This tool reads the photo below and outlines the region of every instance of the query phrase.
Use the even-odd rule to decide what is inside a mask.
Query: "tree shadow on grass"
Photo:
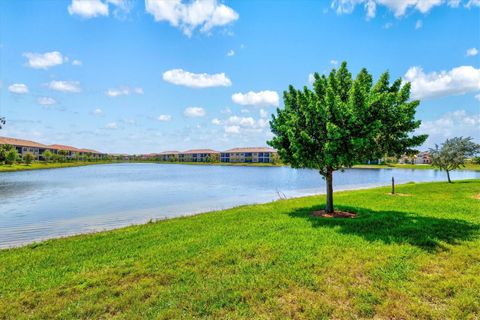
[[[394,243],[403,244],[407,243],[428,251],[443,249],[442,243],[457,244],[461,241],[471,240],[479,235],[480,225],[475,224],[462,220],[420,216],[413,213],[394,211],[374,211],[362,208],[356,208],[341,206],[336,207],[337,210],[353,212],[358,213],[357,217],[352,219],[346,218],[331,218],[315,217],[310,214],[314,211],[323,209],[322,205],[313,207],[303,208],[292,211],[288,214],[293,217],[306,219],[311,222],[312,226],[316,228],[321,227],[327,227],[334,228],[340,233],[360,236],[370,242],[381,241],[387,244]]]

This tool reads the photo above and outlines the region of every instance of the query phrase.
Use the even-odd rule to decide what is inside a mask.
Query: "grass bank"
[[[406,184],[397,187],[398,196],[388,195],[388,187],[335,193],[336,206],[340,209],[352,210],[360,214],[356,219],[331,219],[310,217],[310,212],[322,207],[325,197],[317,196],[279,201],[262,205],[246,206],[184,218],[179,218],[90,235],[84,235],[48,241],[20,248],[0,251],[0,318],[121,318],[125,319],[218,318],[409,318],[480,318],[480,198],[480,180],[443,183]]]
[[[57,163],[53,163],[35,162],[29,165],[24,164],[20,164],[10,165],[0,164],[0,172],[10,172],[30,170],[48,169],[59,168],[74,167],[91,165],[102,164],[112,163],[112,161],[99,161],[95,162],[75,162]]]

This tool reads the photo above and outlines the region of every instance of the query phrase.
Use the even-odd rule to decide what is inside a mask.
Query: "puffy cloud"
[[[469,113],[464,110],[458,110],[456,111],[446,113],[439,118],[434,120],[423,121],[420,128],[418,129],[419,133],[425,133],[429,135],[429,137],[425,144],[428,147],[432,147],[433,145],[442,143],[445,139],[457,136],[471,136],[478,140],[480,139],[479,131],[480,133],[480,113],[473,114]]]
[[[227,87],[232,85],[231,81],[224,73],[212,74],[203,73],[199,74],[189,72],[182,69],[173,69],[167,71],[163,73],[163,79],[166,81],[176,85],[181,85],[194,88],[198,88],[217,87],[222,86]]]
[[[215,125],[221,125],[221,121],[217,118],[215,118],[211,120],[211,123]]]
[[[99,108],[96,108],[92,113],[97,116],[99,116],[103,115],[103,110]]]
[[[108,16],[109,12],[108,4],[100,0],[72,0],[71,4],[68,7],[68,11],[70,15],[78,15],[86,19],[95,17],[100,16]]]
[[[35,53],[27,52],[22,55],[27,58],[27,65],[32,68],[37,69],[47,69],[54,66],[63,64],[67,60],[60,52],[56,51],[41,53]]]
[[[58,102],[54,99],[50,97],[40,97],[37,99],[37,103],[41,105],[53,105],[57,103]]]
[[[158,122],[159,121],[166,122],[170,121],[172,117],[170,116],[172,115],[167,115],[163,114],[165,115],[161,115],[157,117]]]
[[[17,83],[10,85],[8,88],[9,91],[16,94],[25,94],[29,92],[28,87],[24,84]]]
[[[238,134],[259,133],[263,131],[263,129],[267,127],[268,121],[264,119],[260,119],[256,120],[252,117],[242,117],[234,115],[229,117],[222,121],[222,120],[216,118],[212,120],[212,124],[217,125],[224,125],[224,130],[226,134]]]
[[[266,110],[262,109],[260,109],[260,117],[263,118],[267,118],[268,116],[268,114]]]
[[[480,7],[480,0],[470,0],[466,3],[465,7],[471,9],[469,8],[476,7]]]
[[[232,8],[220,3],[216,0],[196,0],[189,3],[185,3],[181,0],[160,1],[156,0],[145,0],[146,11],[154,16],[155,21],[167,21],[173,26],[181,29],[187,36],[191,36],[193,31],[199,26],[200,32],[204,33],[208,32],[213,28],[219,26],[225,26],[237,20],[239,16]]]
[[[232,125],[230,126],[225,126],[224,129],[225,133],[235,134],[239,134],[240,132],[240,126],[236,125]]]
[[[105,126],[106,129],[117,129],[118,127],[116,122],[109,122],[111,123],[107,123]]]
[[[184,111],[184,115],[187,117],[201,117],[205,116],[206,112],[205,109],[204,109],[200,107],[187,107]]]
[[[232,95],[232,102],[242,105],[265,106],[279,106],[279,95],[274,91],[264,90],[266,91],[255,92],[251,91],[246,93],[236,93]]]
[[[480,69],[477,69],[471,66],[460,66],[447,71],[425,73],[421,67],[411,67],[406,73],[403,80],[411,82],[412,86],[412,96],[416,99],[433,98],[451,95],[463,94],[469,92],[474,92],[480,90]]]
[[[334,66],[338,65],[338,61],[333,59],[331,61],[330,59],[330,64]]]
[[[235,55],[235,51],[232,49],[228,51],[226,55],[226,56],[230,57]]]
[[[363,6],[368,19],[375,17],[377,6],[384,6],[394,13],[395,17],[400,17],[406,14],[408,9],[412,9],[420,12],[424,14],[429,12],[434,7],[446,4],[451,7],[458,7],[460,0],[451,0],[446,2],[445,0],[333,0],[331,3],[331,7],[339,14],[350,14],[358,6]],[[468,2],[475,2],[480,0],[471,0]],[[466,7],[472,6],[467,3]]]
[[[466,55],[469,56],[476,56],[478,53],[478,49],[474,48],[470,48],[466,51]]]
[[[79,60],[73,60],[72,63],[72,65],[77,66],[81,66],[82,64],[83,63]]]
[[[49,88],[56,91],[66,92],[70,92],[74,93],[79,92],[81,91],[80,84],[78,81],[58,81],[52,80],[48,85]]]

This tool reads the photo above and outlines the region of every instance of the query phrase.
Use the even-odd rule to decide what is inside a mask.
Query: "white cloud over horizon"
[[[195,0],[190,2],[179,0],[162,1],[154,0],[145,0],[145,10],[152,15],[157,22],[165,21],[170,23],[170,25],[181,29],[184,34],[190,37],[195,29],[200,28],[200,32],[205,33],[209,32],[214,27],[226,26],[236,21],[239,17],[238,13],[231,8],[216,0]]]
[[[20,94],[25,94],[29,92],[28,86],[24,84],[20,83],[16,83],[9,86],[8,89],[11,93]]]
[[[62,55],[59,51],[51,51],[53,52],[37,53],[27,52],[22,55],[27,59],[27,64],[30,68],[39,69],[43,69],[45,70],[51,67],[63,64],[67,59],[67,58]]]
[[[423,147],[428,148],[441,143],[448,138],[463,136],[463,137],[470,136],[474,138],[478,144],[480,141],[480,113],[469,113],[464,110],[458,110],[446,113],[434,120],[422,121],[420,128],[416,131],[419,133],[430,135],[429,136]]]
[[[187,107],[184,111],[184,115],[187,117],[202,117],[206,115],[206,112],[204,108],[198,107]]]
[[[232,101],[237,104],[242,105],[248,105],[260,107],[273,106],[279,106],[279,96],[277,92],[269,90],[266,90],[257,92],[250,91],[246,93],[241,93],[239,92],[232,95]]]
[[[477,6],[480,6],[480,0],[471,0],[467,1],[455,0],[333,0],[331,3],[331,8],[338,14],[351,14],[357,6],[363,7],[363,8],[366,13],[367,20],[375,17],[379,6],[385,7],[395,15],[395,17],[399,18],[406,15],[410,9],[412,11],[417,11],[423,14],[427,14],[434,7],[446,5],[452,8],[458,8],[462,3],[465,8],[469,8]]]
[[[459,95],[480,90],[480,69],[477,69],[471,66],[460,66],[447,71],[425,73],[421,67],[412,67],[405,73],[404,80],[412,83],[412,98],[417,99],[436,98],[451,95]]]
[[[72,0],[70,4],[67,8],[68,13],[71,15],[77,15],[84,19],[87,19],[104,16],[104,17],[109,16],[110,10],[110,6],[115,9],[113,10],[114,16],[118,18],[122,18],[124,14],[129,12],[132,6],[131,1],[127,0]]]
[[[221,86],[226,87],[231,86],[232,82],[224,73],[211,74],[203,73],[199,73],[199,74],[186,71],[182,69],[173,69],[167,71],[163,73],[163,79],[168,82],[176,85],[180,85],[193,88],[198,88],[219,87]]]
[[[478,55],[478,49],[474,47],[472,48],[467,49],[466,53],[467,57],[468,55],[469,57]]]
[[[49,84],[48,82],[48,87],[52,90],[58,91],[62,92],[77,93],[81,91],[80,84],[80,82],[76,81],[62,81],[52,80]]]

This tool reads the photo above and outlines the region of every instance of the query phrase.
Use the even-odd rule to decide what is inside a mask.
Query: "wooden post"
[[[395,194],[395,185],[394,178],[392,175],[392,192],[390,193]]]

